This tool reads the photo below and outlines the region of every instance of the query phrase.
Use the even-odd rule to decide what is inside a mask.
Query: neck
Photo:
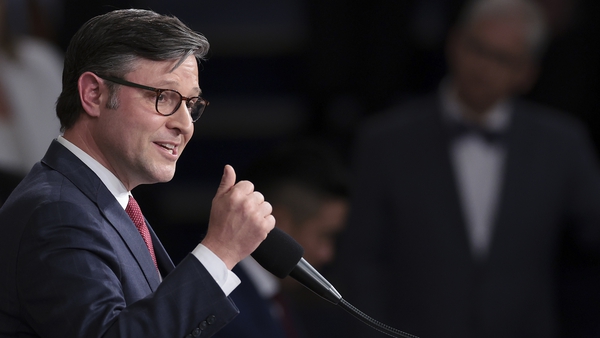
[[[91,157],[101,165],[111,172],[126,188],[129,192],[139,184],[132,184],[126,179],[124,175],[119,175],[115,167],[111,165],[107,157],[105,156],[92,136],[92,131],[84,125],[78,125],[64,131],[63,137]]]
[[[494,107],[498,102],[478,102],[475,100],[470,100],[457,92],[456,97],[461,107],[462,107],[461,112],[463,118],[468,121],[475,124],[482,125],[487,117]]]

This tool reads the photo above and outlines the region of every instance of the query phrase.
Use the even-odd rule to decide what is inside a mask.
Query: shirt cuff
[[[198,244],[192,253],[202,264],[221,288],[227,297],[241,282],[239,277],[225,266],[224,262],[208,248],[202,244]]]

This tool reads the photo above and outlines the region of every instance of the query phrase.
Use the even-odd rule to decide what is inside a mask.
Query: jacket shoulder
[[[410,136],[421,133],[424,129],[428,129],[440,121],[440,101],[438,96],[434,94],[430,94],[403,101],[386,110],[368,117],[360,125],[357,133],[360,139],[369,139],[403,134]]]
[[[565,141],[590,142],[589,130],[585,124],[577,118],[563,111],[527,100],[517,100],[515,103],[515,119],[517,119],[531,132],[539,133],[544,136],[551,139]]]

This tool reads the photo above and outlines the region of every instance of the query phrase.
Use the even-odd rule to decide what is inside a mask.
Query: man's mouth
[[[175,145],[171,144],[163,143],[155,143],[158,145],[169,151],[171,154],[175,154]]]

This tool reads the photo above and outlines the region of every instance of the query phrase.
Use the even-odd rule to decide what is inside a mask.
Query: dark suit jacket
[[[210,336],[234,318],[238,311],[198,260],[190,255],[175,268],[153,231],[151,232],[159,266],[165,277],[161,283],[146,246],[130,219],[114,197],[93,172],[66,148],[54,141],[42,161],[36,165],[16,189],[0,211],[0,332],[0,337],[181,337],[202,331],[202,337]]]
[[[230,295],[241,312],[233,321],[215,335],[216,338],[285,338],[285,336],[281,323],[272,316],[270,311],[271,307],[271,302],[260,295],[254,284],[247,274],[241,266],[236,266],[232,271],[240,278],[241,283]]]
[[[501,192],[489,256],[485,262],[476,262],[472,258],[449,151],[449,141],[442,122],[441,106],[437,96],[428,96],[397,107],[388,115],[379,116],[364,129],[358,139],[354,162],[355,185],[349,224],[339,257],[347,274],[342,287],[344,298],[368,314],[390,325],[424,338],[558,337],[560,329],[558,292],[561,254],[566,242],[591,257],[600,257],[600,178],[596,158],[583,127],[569,118],[530,103],[517,101],[507,140],[507,155]],[[365,337],[374,332],[362,324],[357,330],[349,333],[348,337]]]

